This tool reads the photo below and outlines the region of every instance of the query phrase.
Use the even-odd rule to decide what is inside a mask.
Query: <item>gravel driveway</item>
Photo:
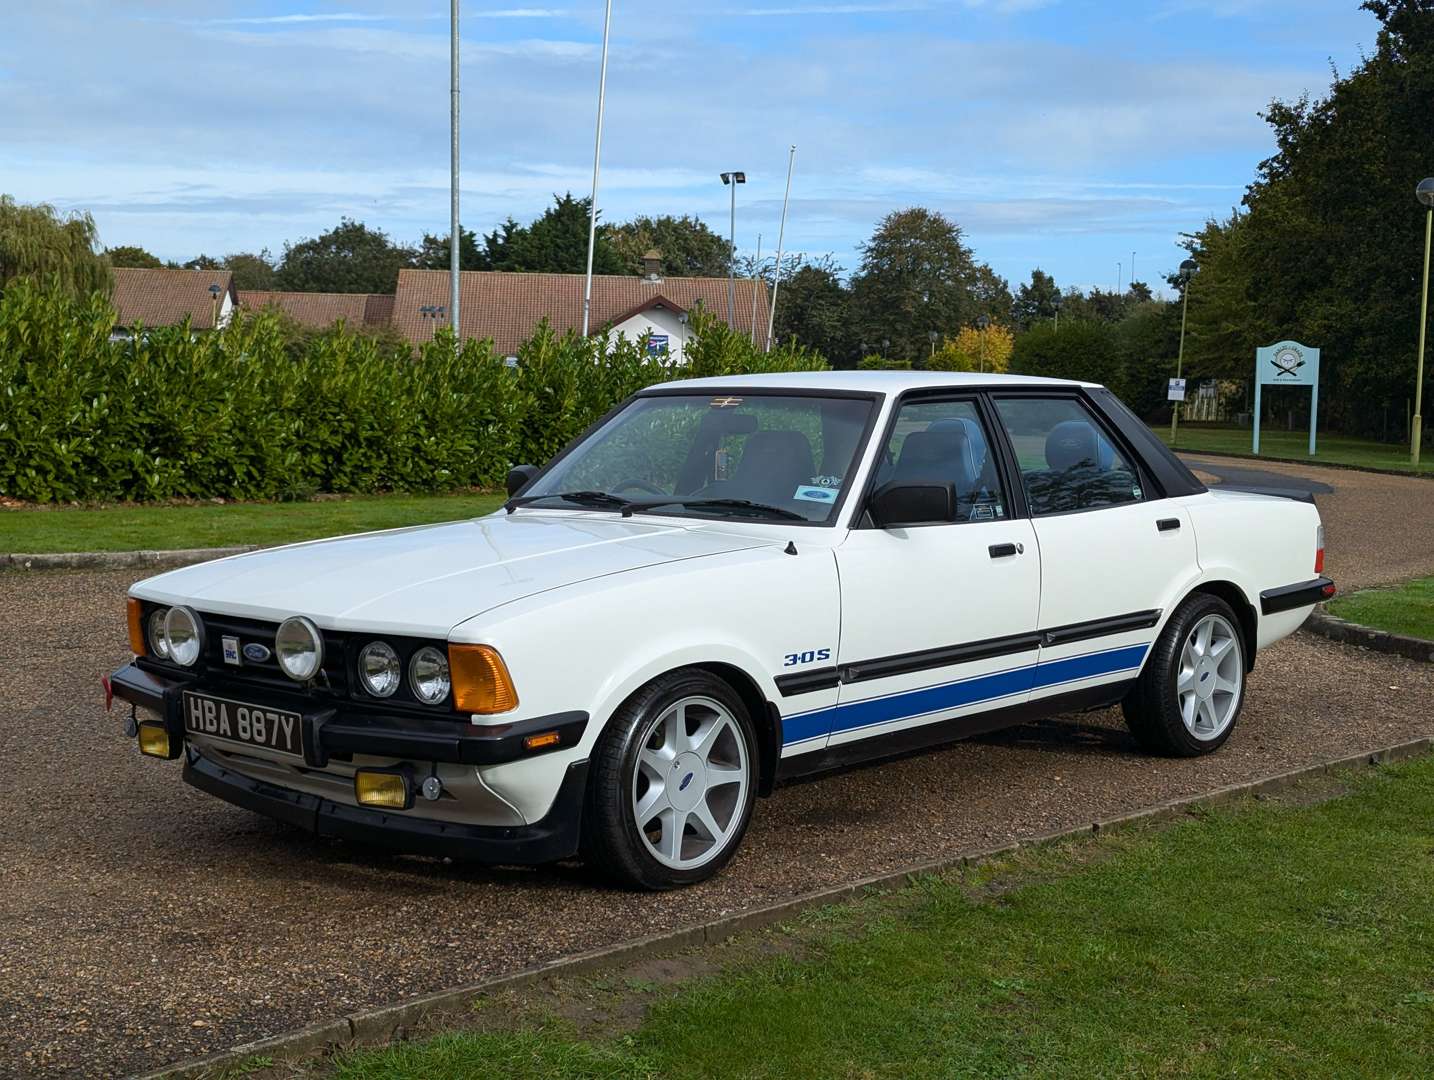
[[[577,867],[508,872],[377,854],[314,839],[200,794],[180,783],[178,764],[142,760],[101,706],[100,676],[127,658],[121,602],[130,573],[12,573],[0,575],[0,671],[0,748],[7,782],[0,810],[0,1075],[96,1075],[139,1071],[376,1004],[476,980],[588,948],[680,926],[923,860],[1045,832],[1171,798],[1428,733],[1434,668],[1299,634],[1261,657],[1241,725],[1224,751],[1207,760],[1169,761],[1139,754],[1113,711],[1031,725],[984,739],[783,789],[761,804],[741,853],[718,880],[677,894],[640,896],[595,886]],[[1434,568],[1429,542],[1434,484],[1321,469],[1334,577],[1367,584]]]

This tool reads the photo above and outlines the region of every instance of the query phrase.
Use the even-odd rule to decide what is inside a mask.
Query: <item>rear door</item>
[[[1041,570],[1031,522],[1015,517],[989,414],[976,397],[953,397],[902,402],[884,439],[875,483],[954,483],[957,494],[957,521],[889,530],[859,524],[837,550],[842,602],[842,627],[838,658],[842,681],[838,706],[821,717],[831,746],[893,734],[911,745],[980,729],[984,713],[1025,702],[1037,655],[1036,626]]]
[[[1184,506],[1162,498],[1132,452],[1119,441],[1078,393],[1047,395],[994,395],[994,404],[1014,452],[1041,557],[1042,577],[1038,626],[1043,641],[1031,699],[1090,690],[1133,680],[1153,640],[1160,618],[1199,574],[1194,531]]]

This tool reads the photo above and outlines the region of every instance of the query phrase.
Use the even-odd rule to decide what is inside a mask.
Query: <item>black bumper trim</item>
[[[184,690],[230,697],[236,695],[253,704],[299,712],[303,718],[303,736],[306,764],[321,769],[332,756],[358,754],[415,761],[484,765],[502,764],[578,745],[590,718],[586,711],[571,711],[495,725],[473,725],[462,717],[424,718],[343,713],[341,702],[317,702],[299,697],[285,697],[266,689],[240,690],[226,684],[223,690],[209,690],[201,679],[169,679],[131,663],[120,668],[110,678],[114,696],[163,715],[174,746],[181,745],[185,735],[181,697]],[[528,736],[555,730],[559,737],[555,744],[530,752],[523,743]]]
[[[290,824],[319,836],[338,838],[408,853],[458,858],[486,863],[535,865],[574,857],[578,849],[588,766],[587,760],[570,763],[550,811],[540,821],[524,826],[485,826],[463,825],[350,806],[250,778],[226,768],[196,752],[188,754],[182,778],[193,787],[243,808]]]
[[[1318,604],[1331,598],[1335,592],[1334,582],[1326,577],[1320,577],[1310,581],[1262,591],[1260,595],[1261,612],[1265,615],[1269,615]]]

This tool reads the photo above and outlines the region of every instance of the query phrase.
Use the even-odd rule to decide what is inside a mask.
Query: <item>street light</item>
[[[1053,303],[1055,313],[1054,320],[1054,329],[1058,333],[1060,312],[1062,305],[1062,297],[1058,293]]]
[[[1188,309],[1189,280],[1199,267],[1193,260],[1188,259],[1181,262],[1179,269],[1179,276],[1182,287],[1182,316],[1177,365],[1177,379],[1181,378],[1183,370],[1183,351],[1186,323],[1186,313]],[[1180,402],[1175,401],[1172,409],[1171,442],[1172,448],[1176,443]]]
[[[1415,401],[1411,439],[1412,465],[1417,470],[1420,464],[1422,424],[1422,391],[1428,305],[1431,233],[1434,228],[1434,178],[1426,178],[1417,185],[1416,196],[1419,202],[1426,207],[1426,237],[1423,273]]]
[[[986,347],[986,331],[990,323],[989,317],[984,314],[980,314],[976,320],[976,324],[979,334],[978,346],[980,371],[984,373],[985,368],[984,363]]]
[[[209,286],[208,290],[212,298],[212,318],[211,329],[218,330],[218,325],[219,301],[222,288],[218,283],[214,283]]]
[[[590,217],[584,288],[582,332],[585,339],[589,333],[593,280],[593,266],[598,208],[599,179],[605,105],[605,87],[608,62],[609,42],[612,11],[612,0],[606,0],[602,43],[592,184],[590,202]]]
[[[735,329],[734,313],[735,297],[735,200],[736,185],[746,183],[745,173],[741,171],[732,171],[719,174],[724,185],[730,187],[729,265],[728,314],[729,327]]]

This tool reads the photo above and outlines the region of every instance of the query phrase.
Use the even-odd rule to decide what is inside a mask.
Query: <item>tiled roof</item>
[[[194,270],[155,268],[114,268],[113,273],[115,283],[111,301],[117,312],[116,325],[127,328],[138,322],[148,326],[166,326],[178,324],[188,317],[194,330],[214,329],[214,299],[209,287],[218,284],[222,292],[233,293],[231,272],[226,270]]]
[[[492,338],[499,354],[513,353],[544,316],[558,333],[581,328],[585,276],[578,274],[521,273],[466,271],[460,277],[460,311],[464,338]],[[670,277],[652,280],[636,276],[594,275],[590,328],[594,331],[633,314],[655,299],[662,299],[684,311],[701,302],[708,311],[725,319],[727,312],[727,278]],[[441,270],[400,270],[392,325],[416,347],[432,339],[436,330],[447,323],[450,288],[449,272]],[[735,320],[737,328],[751,330],[755,305],[759,341],[765,333],[768,308],[767,289],[749,279],[738,279],[735,289]],[[442,315],[436,319],[422,309],[442,308]]]
[[[355,293],[324,293],[241,290],[238,294],[240,305],[253,312],[270,306],[277,307],[303,326],[325,330],[341,319],[351,327],[386,324],[393,307],[393,296]]]

